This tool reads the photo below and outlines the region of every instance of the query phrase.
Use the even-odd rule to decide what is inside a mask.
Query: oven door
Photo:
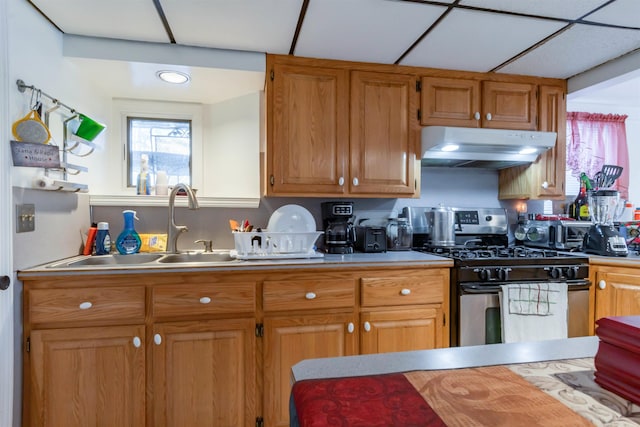
[[[477,292],[467,293],[463,291],[459,298],[458,346],[464,346],[502,343],[501,317],[498,291],[490,292]],[[583,286],[573,286],[568,289],[568,337],[589,336],[589,331],[588,309],[589,305],[589,285]]]

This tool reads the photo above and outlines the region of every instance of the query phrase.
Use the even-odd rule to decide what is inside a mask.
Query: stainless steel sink
[[[135,265],[151,263],[161,258],[164,254],[157,254],[145,253],[143,254],[137,254],[123,255],[117,254],[97,256],[92,256],[78,260],[52,264],[51,267],[69,267],[92,266],[100,266]]]
[[[189,253],[167,254],[158,260],[159,263],[215,263],[237,261],[236,258],[232,257],[229,252],[192,252],[194,253]]]

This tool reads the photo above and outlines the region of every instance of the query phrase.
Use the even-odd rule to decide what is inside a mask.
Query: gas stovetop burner
[[[436,247],[424,246],[421,251],[456,259],[479,259],[502,258],[555,258],[563,255],[558,251],[547,249],[540,249],[521,246],[497,246],[475,247],[458,246],[448,247]]]

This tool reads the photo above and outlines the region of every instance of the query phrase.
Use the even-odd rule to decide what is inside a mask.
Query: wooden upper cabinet
[[[267,196],[358,197],[411,197],[419,194],[416,177],[419,173],[416,152],[419,130],[417,117],[418,97],[415,74],[394,72],[378,72],[376,65],[267,55],[267,67],[271,70],[267,82],[267,115],[266,192]]]
[[[418,136],[416,78],[412,75],[357,71],[351,71],[351,106],[350,175],[349,190],[351,194],[384,195],[384,194],[413,196],[418,186],[415,180],[417,134]]]
[[[539,130],[544,131],[557,132],[556,146],[540,155],[534,163],[527,165],[501,170],[499,176],[499,199],[539,199],[564,200],[566,157],[566,103],[564,86],[540,85],[539,114]]]
[[[278,64],[272,66],[272,76],[267,89],[267,195],[305,195],[309,193],[340,194],[345,192],[344,182],[346,178],[349,129],[349,101],[348,97],[349,77],[348,71],[339,69]]]
[[[537,85],[529,83],[497,82],[498,81],[484,81],[482,84],[482,127],[500,129],[537,130]]]
[[[468,127],[478,127],[480,123],[481,92],[480,81],[466,79],[433,77],[423,77],[421,95],[421,125],[455,126]]]
[[[462,78],[422,77],[421,112],[421,125],[427,125],[494,128],[501,129],[532,130],[537,129],[537,100],[536,95],[537,85],[530,83],[507,82]]]

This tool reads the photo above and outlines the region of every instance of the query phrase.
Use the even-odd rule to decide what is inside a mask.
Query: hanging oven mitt
[[[22,118],[14,123],[12,129],[14,137],[19,141],[23,142],[40,143],[44,144],[48,143],[51,137],[50,133],[46,125],[42,121],[36,110],[31,110]]]

